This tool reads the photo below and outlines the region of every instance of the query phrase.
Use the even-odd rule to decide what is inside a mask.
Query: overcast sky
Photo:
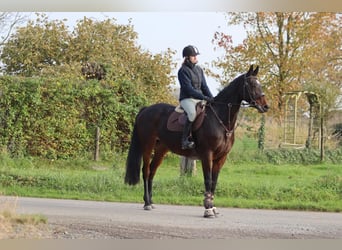
[[[74,26],[77,20],[81,20],[84,16],[91,17],[101,20],[114,17],[119,24],[128,24],[128,20],[132,18],[132,24],[135,30],[138,34],[138,43],[143,48],[153,53],[159,53],[165,51],[169,48],[176,51],[177,53],[174,59],[177,63],[179,68],[182,61],[182,49],[189,44],[194,45],[200,50],[199,65],[203,65],[210,62],[220,56],[221,51],[214,51],[214,46],[212,43],[213,35],[217,30],[233,36],[233,42],[237,44],[242,42],[246,34],[243,28],[235,26],[228,27],[226,18],[224,12],[100,12],[51,12],[46,14],[52,19],[62,19],[66,18],[70,27]],[[208,84],[213,93],[216,94],[219,84],[214,80],[207,77]]]

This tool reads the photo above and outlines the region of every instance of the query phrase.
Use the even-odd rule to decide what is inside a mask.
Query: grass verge
[[[227,161],[220,174],[215,197],[215,206],[225,207],[304,210],[342,212],[342,167],[337,164],[317,164],[305,165],[287,164],[275,165],[270,163],[250,162],[246,161],[231,163]],[[96,163],[88,161],[65,161],[49,162],[36,159],[25,159],[17,160],[7,159],[0,167],[0,192],[7,195],[58,198],[126,202],[137,202],[142,203],[143,189],[142,183],[132,187],[124,184],[124,160],[117,159],[114,165],[110,162],[104,162]],[[190,205],[202,205],[204,184],[199,162],[197,176],[189,177],[179,175],[179,158],[173,155],[169,155],[158,170],[155,178],[153,195],[155,203]]]

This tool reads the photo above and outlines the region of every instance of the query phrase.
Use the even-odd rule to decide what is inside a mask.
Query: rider
[[[200,66],[196,65],[198,61],[197,56],[199,53],[198,49],[194,46],[190,45],[184,48],[182,53],[184,60],[181,67],[178,72],[178,78],[180,85],[180,92],[179,99],[181,107],[182,107],[187,115],[187,119],[184,127],[182,138],[182,149],[191,149],[195,147],[194,141],[189,140],[189,136],[191,132],[192,124],[196,117],[196,104],[201,101],[204,100],[208,102],[213,102],[213,96],[208,87],[206,81],[203,71]]]

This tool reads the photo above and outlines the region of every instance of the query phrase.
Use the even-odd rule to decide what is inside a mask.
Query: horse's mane
[[[244,82],[244,78],[245,74],[242,74],[234,79],[234,80],[230,82],[216,95],[215,100],[215,101],[219,101],[226,102],[233,93],[236,93],[237,95],[237,89],[239,85],[239,84]]]

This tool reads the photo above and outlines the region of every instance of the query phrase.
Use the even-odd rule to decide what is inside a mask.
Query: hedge
[[[141,107],[146,104],[146,98],[129,82],[123,82],[117,83],[113,82],[92,80],[87,81],[81,80],[74,82],[61,79],[25,78],[2,76],[0,80],[0,148],[13,156],[37,156],[54,159],[85,156],[94,150],[94,139],[96,127],[100,128],[101,133],[100,146],[103,151],[124,151],[128,145],[128,140],[135,115]]]

